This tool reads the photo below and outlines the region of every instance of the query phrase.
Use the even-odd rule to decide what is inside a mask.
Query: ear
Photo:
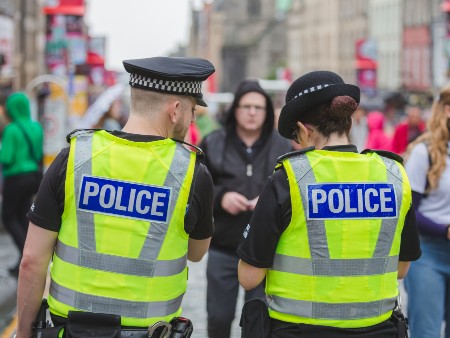
[[[171,100],[168,104],[168,114],[170,119],[172,123],[176,124],[182,117],[181,102],[178,100]]]
[[[304,145],[310,143],[310,131],[304,124],[299,121],[297,121],[297,125],[299,129],[299,140],[303,146]]]

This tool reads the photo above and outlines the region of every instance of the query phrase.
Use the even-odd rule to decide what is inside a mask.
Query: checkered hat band
[[[130,85],[137,85],[142,87],[146,87],[152,89],[174,93],[191,94],[200,94],[202,86],[202,81],[175,81],[155,79],[149,78],[141,75],[135,74],[130,74]]]
[[[293,97],[290,101],[291,101],[305,94],[311,93],[317,91],[318,91],[332,85],[333,84],[321,84],[323,85],[319,85],[308,88],[299,93]]]

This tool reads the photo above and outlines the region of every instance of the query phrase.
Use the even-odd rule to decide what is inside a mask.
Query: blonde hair
[[[446,159],[448,155],[448,142],[450,138],[449,127],[449,120],[445,112],[445,105],[450,105],[450,84],[441,89],[438,99],[433,102],[432,109],[432,114],[427,123],[427,132],[420,136],[413,142],[408,147],[405,157],[407,157],[415,145],[422,142],[426,144],[431,161],[431,165],[427,173],[427,177],[429,185],[426,191],[427,193],[433,190],[437,187],[440,178],[446,167]]]

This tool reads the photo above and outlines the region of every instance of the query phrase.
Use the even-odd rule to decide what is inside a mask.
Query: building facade
[[[44,60],[45,38],[44,34],[45,24],[45,18],[42,12],[42,1],[36,0],[14,0],[16,6],[15,11],[15,47],[14,70],[14,89],[24,89],[28,82],[29,82],[38,75],[43,73],[45,69],[44,64]]]
[[[217,0],[207,2],[201,16],[193,20],[196,34],[192,34],[187,54],[208,57],[216,66],[217,90],[222,91],[232,91],[236,83],[243,78],[251,76],[266,79],[276,78],[280,68],[289,70],[292,79],[307,72],[319,69],[330,70],[341,74],[345,81],[358,84],[362,81],[361,70],[366,71],[365,85],[374,87],[373,93],[382,94],[391,91],[430,91],[440,87],[446,83],[450,75],[450,40],[449,23],[450,3],[445,9],[442,0],[249,0]],[[278,15],[277,6],[281,2],[290,4],[286,16]],[[194,49],[196,53],[190,54],[189,49]],[[366,58],[368,48],[370,57]],[[364,53],[361,57],[361,45]]]
[[[340,22],[339,31],[338,57],[339,61],[338,72],[344,79],[346,82],[353,83],[357,83],[357,64],[355,64],[357,42],[368,38],[368,11],[369,5],[367,1],[351,0],[338,0],[338,21]]]
[[[197,56],[208,57],[214,64],[217,70],[216,81],[218,91],[234,91],[236,86],[242,79],[250,77],[270,79],[276,78],[278,68],[286,66],[286,40],[285,17],[278,15],[276,8],[276,0],[217,0],[210,4],[206,3],[202,10],[197,19],[193,19],[193,27],[191,31],[191,43],[193,47],[188,49],[188,54]],[[208,47],[202,46],[206,40]]]

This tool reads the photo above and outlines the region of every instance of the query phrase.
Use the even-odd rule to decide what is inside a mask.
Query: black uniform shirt
[[[273,264],[273,259],[280,236],[291,222],[292,209],[289,185],[287,175],[284,169],[280,169],[269,177],[263,190],[259,198],[258,203],[249,225],[244,233],[247,237],[242,240],[238,248],[237,252],[240,259],[253,266],[260,268],[271,268]],[[400,251],[399,256],[399,261],[413,261],[418,259],[421,254],[418,233],[415,221],[415,213],[411,206],[406,216],[402,234]],[[325,147],[322,150],[343,151],[357,152],[356,147],[352,145]]]
[[[69,148],[65,148],[60,152],[47,171],[43,179],[35,200],[27,216],[30,221],[40,227],[48,230],[58,232],[61,225],[61,219],[64,209],[66,170],[69,152]],[[213,207],[213,183],[209,172],[205,166],[197,162],[192,186],[189,197],[189,207],[185,217],[185,230],[191,238],[198,240],[206,239],[212,236],[214,231],[212,211]],[[162,137],[154,136],[131,134],[115,130],[112,134],[118,137],[137,142],[150,142],[163,139]]]

